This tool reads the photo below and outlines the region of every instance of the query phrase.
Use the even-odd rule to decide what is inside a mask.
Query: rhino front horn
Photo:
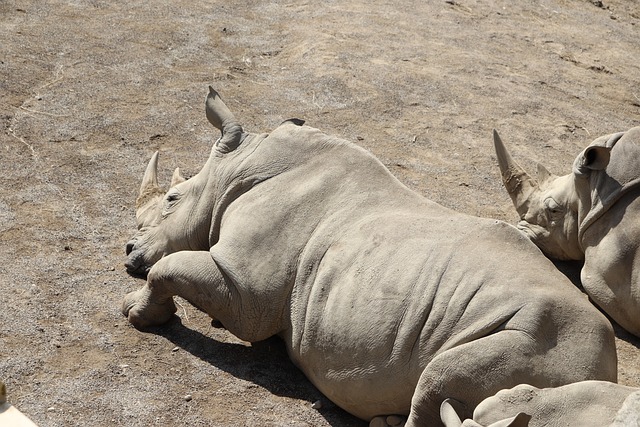
[[[158,164],[158,157],[159,153],[157,150],[153,155],[148,164],[146,168],[145,173],[143,177],[140,189],[140,197],[150,189],[155,189],[159,187],[158,182],[157,174]]]
[[[207,119],[211,124],[222,132],[222,136],[217,144],[218,149],[224,153],[234,150],[241,142],[243,130],[236,120],[234,116],[222,100],[218,93],[209,85],[209,93],[207,97],[205,107]]]
[[[507,150],[496,130],[493,130],[494,145],[503,183],[521,219],[525,216],[528,210],[531,198],[535,192],[539,191],[538,184],[534,179],[530,177],[522,167],[517,163],[513,159]]]
[[[139,228],[141,227],[149,217],[154,205],[153,199],[157,196],[162,194],[162,190],[159,185],[157,176],[158,160],[158,154],[157,150],[153,155],[146,168],[144,176],[140,187],[139,194],[136,201],[136,216]]]

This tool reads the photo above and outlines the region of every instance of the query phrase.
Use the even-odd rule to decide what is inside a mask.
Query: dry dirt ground
[[[161,150],[160,175],[167,180],[177,165],[188,175],[198,172],[218,134],[205,120],[203,103],[209,83],[217,89],[248,131],[267,131],[289,117],[300,117],[311,125],[353,141],[373,152],[409,187],[442,204],[466,213],[515,222],[515,213],[500,182],[490,134],[495,127],[528,169],[541,160],[556,174],[568,173],[573,157],[594,137],[640,125],[640,3],[635,0],[430,1],[184,0],[113,1],[88,0],[0,0],[0,376],[9,388],[9,400],[42,426],[364,426],[329,402],[290,364],[278,340],[249,345],[210,325],[209,320],[184,301],[179,309],[180,320],[147,334],[132,328],[120,313],[121,297],[143,284],[123,270],[125,244],[135,230],[134,202],[146,162],[155,150]],[[618,331],[620,382],[640,387],[640,341]],[[318,410],[311,407],[319,399],[324,406]]]

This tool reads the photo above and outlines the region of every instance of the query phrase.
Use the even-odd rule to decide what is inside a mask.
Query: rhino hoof
[[[122,313],[136,329],[144,329],[149,327],[161,325],[169,321],[177,310],[172,298],[167,299],[164,303],[155,303],[146,298],[144,294],[145,289],[143,288],[137,291],[133,292],[126,295],[123,301],[122,308]]]

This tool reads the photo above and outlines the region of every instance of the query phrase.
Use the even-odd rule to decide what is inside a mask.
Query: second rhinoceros
[[[291,359],[321,392],[342,408],[360,418],[380,424],[390,415],[408,416],[407,426],[440,425],[439,405],[447,396],[455,399],[471,410],[487,396],[524,382],[545,388],[587,379],[616,380],[616,353],[611,325],[526,237],[506,223],[459,214],[428,200],[401,184],[374,156],[357,146],[290,119],[268,134],[246,133],[212,88],[205,103],[208,120],[223,132],[201,172],[186,181],[177,172],[168,193],[160,190],[157,180],[157,154],[151,158],[137,201],[138,232],[127,246],[127,270],[148,275],[146,285],[124,297],[123,313],[138,329],[167,322],[176,310],[172,297],[177,294],[222,323],[229,331],[245,341],[262,340],[275,335],[282,338]]]
[[[581,276],[582,287],[592,300],[625,329],[635,335],[640,335],[640,126],[627,131],[599,137],[588,146],[575,159],[571,173],[557,177],[539,164],[536,180],[514,161],[495,131],[494,142],[503,182],[520,216],[519,228],[549,257],[564,260],[584,260]]]
[[[640,389],[603,381],[582,381],[554,388],[541,389],[526,384],[522,384],[510,389],[505,389],[486,399],[475,409],[473,419],[461,421],[457,415],[454,406],[456,402],[450,399],[444,401],[441,408],[441,416],[446,427],[556,427],[569,426],[592,427],[628,427],[640,425]]]

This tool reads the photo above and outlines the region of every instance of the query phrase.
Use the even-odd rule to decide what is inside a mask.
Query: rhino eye
[[[551,220],[556,220],[560,218],[564,215],[564,208],[560,205],[552,198],[547,198],[544,202],[545,208],[548,213]]]
[[[169,214],[169,212],[174,205],[178,202],[180,198],[180,194],[178,192],[172,191],[165,196],[165,200],[162,212],[162,216],[165,217]]]

